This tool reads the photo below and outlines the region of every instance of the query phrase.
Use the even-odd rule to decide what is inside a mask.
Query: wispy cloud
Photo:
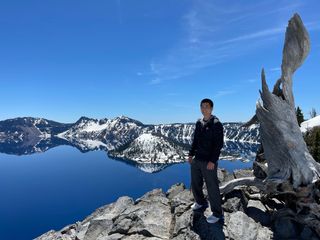
[[[247,54],[257,48],[265,46],[267,43],[284,34],[287,20],[272,21],[270,26],[270,21],[266,21],[266,16],[270,17],[276,15],[281,15],[290,9],[296,8],[297,4],[282,6],[273,11],[273,6],[258,3],[249,5],[249,7],[245,7],[240,4],[231,6],[226,10],[225,6],[219,5],[212,1],[206,0],[201,0],[193,2],[195,3],[187,14],[183,15],[182,22],[186,34],[184,38],[175,43],[161,58],[154,59],[150,65],[151,79],[150,83],[154,84],[158,84],[164,81],[177,79],[191,75],[202,69],[222,63],[243,55]],[[256,12],[260,9],[266,9],[263,19]],[[236,22],[241,19],[241,23]]]
[[[233,43],[246,40],[250,40],[259,38],[266,37],[274,35],[281,33],[283,33],[285,28],[285,24],[283,27],[273,28],[264,30],[251,33],[242,35],[237,37],[226,40],[220,43],[226,44],[229,43]]]
[[[275,67],[270,69],[268,69],[272,72],[276,72],[281,71],[281,68],[279,67]]]
[[[225,91],[220,91],[215,94],[214,97],[214,98],[218,98],[224,96],[233,94],[237,91],[231,90],[223,90]]]

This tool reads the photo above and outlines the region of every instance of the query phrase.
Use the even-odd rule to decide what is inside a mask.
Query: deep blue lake
[[[83,219],[97,208],[114,201],[119,197],[126,195],[135,199],[155,188],[161,188],[166,192],[174,183],[183,182],[189,188],[190,180],[189,163],[184,163],[172,165],[156,173],[147,173],[125,162],[108,158],[107,153],[103,151],[93,151],[82,154],[78,149],[68,146],[59,146],[42,153],[19,156],[0,153],[0,187],[1,191],[0,204],[0,239],[32,239],[52,229],[58,230],[67,225]],[[253,162],[244,163],[240,161],[226,161],[220,160],[219,167],[224,168],[231,171],[235,169],[251,167]]]

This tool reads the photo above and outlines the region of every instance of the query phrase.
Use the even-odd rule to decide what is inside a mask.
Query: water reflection
[[[28,139],[28,141],[15,141],[8,139],[5,141],[0,143],[0,152],[12,155],[27,155],[44,152],[52,148],[59,146],[65,145],[74,147],[83,153],[99,150],[107,151],[108,147],[102,142],[94,140],[68,139],[68,140],[55,137],[50,138],[46,138],[42,139],[40,138]],[[221,154],[220,159],[222,160],[247,162],[251,162],[254,160],[259,144],[255,143],[244,142],[236,141],[226,141]],[[147,162],[138,162],[128,159],[114,158],[108,157],[118,161],[121,161],[127,164],[135,167],[145,172],[152,173],[159,172],[167,167],[177,163],[169,162],[164,164]],[[187,155],[188,145],[184,145],[185,149],[185,153]],[[187,158],[185,155],[185,159]]]

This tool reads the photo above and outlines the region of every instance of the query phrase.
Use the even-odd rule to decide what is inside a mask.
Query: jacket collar
[[[211,121],[214,117],[212,114],[209,119],[206,121],[205,122],[204,118],[201,118],[200,121],[202,126],[203,126]]]

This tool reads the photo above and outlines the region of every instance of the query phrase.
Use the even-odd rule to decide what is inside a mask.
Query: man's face
[[[213,110],[209,103],[205,102],[201,104],[201,112],[203,115],[204,116],[210,116],[212,114],[212,110]]]

